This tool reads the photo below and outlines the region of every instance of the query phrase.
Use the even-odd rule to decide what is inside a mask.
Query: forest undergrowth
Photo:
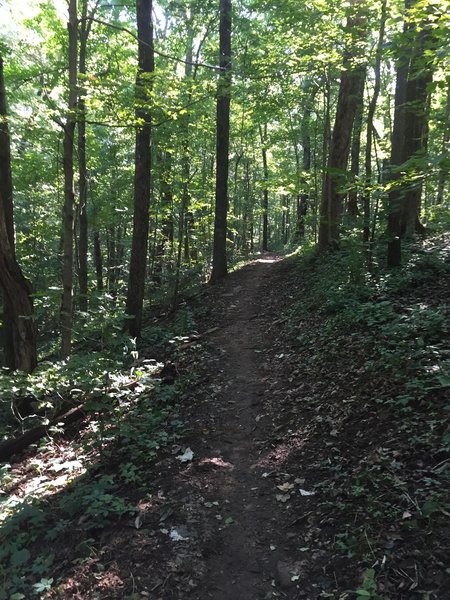
[[[268,585],[253,598],[443,599],[450,596],[448,475],[450,463],[449,399],[450,359],[448,343],[449,235],[425,240],[410,248],[403,270],[386,272],[374,258],[369,272],[363,254],[347,250],[323,257],[308,249],[272,264],[261,265],[251,306],[254,313],[238,326],[262,337],[254,349],[249,338],[247,351],[261,357],[262,372],[257,393],[261,400],[247,437],[266,466],[261,476],[256,468],[242,475],[243,490],[260,480],[264,487],[252,522],[255,538],[263,535],[258,556],[269,555],[252,575]],[[225,438],[231,426],[223,407],[230,381],[218,344],[217,332],[237,322],[231,311],[255,276],[255,263],[231,274],[224,285],[207,287],[183,304],[177,314],[150,315],[140,347],[96,350],[80,347],[69,363],[43,363],[35,375],[1,379],[2,439],[38,426],[45,427],[45,436],[1,465],[0,600],[34,598],[232,598],[215,591],[216,574],[208,571],[212,544],[214,557],[226,556],[226,533],[237,519],[236,514],[209,516],[219,503],[186,487],[196,474],[191,448],[201,437],[204,452],[215,445],[213,432]],[[170,527],[171,519],[188,508],[197,534],[195,546],[183,529]],[[57,421],[61,406],[81,408],[83,427]],[[16,411],[24,394],[35,396],[37,415],[22,417]],[[144,548],[143,531],[151,537]]]

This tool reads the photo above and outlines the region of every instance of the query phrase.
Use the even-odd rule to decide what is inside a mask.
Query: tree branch
[[[206,63],[192,62],[158,51],[154,49],[154,53],[161,57],[169,59],[180,63],[193,65],[195,68],[202,67],[221,72],[223,70],[220,66],[210,65]],[[121,31],[126,33],[132,37],[137,41],[146,45],[147,45],[144,41],[140,40],[138,36],[132,31],[124,27],[109,23],[100,19],[94,18],[90,18],[90,20],[97,23],[116,30]]]

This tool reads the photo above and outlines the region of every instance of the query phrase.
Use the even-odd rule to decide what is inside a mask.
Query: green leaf
[[[442,387],[450,387],[450,377],[446,375],[439,375],[437,378]]]
[[[14,567],[20,566],[28,561],[30,557],[30,552],[26,549],[24,548],[13,553],[11,557],[11,566]]]
[[[371,593],[368,591],[361,588],[360,588],[356,590],[357,595],[361,597],[369,598],[371,597]]]

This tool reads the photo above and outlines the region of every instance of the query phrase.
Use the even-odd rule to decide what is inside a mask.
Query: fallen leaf
[[[315,492],[313,491],[308,491],[303,489],[299,489],[300,494],[303,496],[310,496],[315,495]]]
[[[172,528],[170,532],[170,538],[174,541],[185,541],[189,539],[189,538],[184,536],[180,533],[174,528]]]
[[[277,494],[276,497],[277,501],[279,501],[283,503],[287,502],[290,498],[290,494]]]
[[[194,454],[191,448],[186,448],[185,452],[181,455],[176,457],[176,459],[183,463],[186,462],[192,461]]]
[[[285,483],[277,486],[278,489],[283,492],[291,490],[294,488],[294,484],[288,483],[287,482]]]

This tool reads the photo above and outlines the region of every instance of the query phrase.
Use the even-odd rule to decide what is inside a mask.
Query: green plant
[[[377,589],[376,576],[374,568],[370,568],[365,570],[361,587],[355,590],[356,596],[358,599],[375,600],[383,600],[381,596],[378,594]]]

